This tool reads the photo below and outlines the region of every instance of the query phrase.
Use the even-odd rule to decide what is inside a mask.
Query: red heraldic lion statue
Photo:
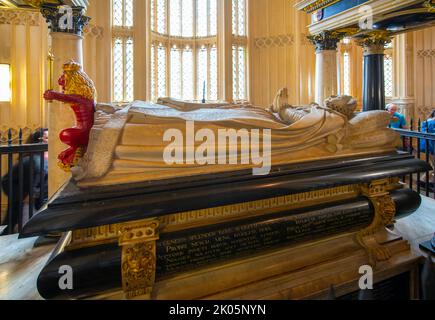
[[[72,61],[63,65],[63,73],[58,82],[63,89],[63,93],[53,91],[49,90],[44,93],[44,99],[51,101],[56,100],[61,102],[70,104],[76,118],[76,123],[75,127],[63,130],[60,134],[60,140],[64,143],[70,147],[58,155],[59,166],[66,171],[70,171],[72,167],[76,166],[78,161],[85,154],[89,141],[90,131],[94,124],[94,117],[96,102],[96,90],[93,82],[82,69],[81,65]]]

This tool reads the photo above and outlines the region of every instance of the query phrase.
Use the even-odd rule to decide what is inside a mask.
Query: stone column
[[[53,80],[54,88],[49,88],[58,91],[62,91],[56,82],[61,75],[63,64],[71,60],[83,64],[82,34],[84,26],[88,23],[90,19],[83,15],[85,11],[83,7],[71,7],[70,15],[68,17],[68,10],[60,10],[60,7],[54,6],[42,6],[41,11],[48,24],[52,41],[52,46],[54,78]],[[75,122],[73,113],[68,105],[58,102],[51,102],[49,106],[48,124],[49,130],[49,193],[50,197],[61,188],[70,176],[58,167],[58,154],[68,147],[59,140],[59,134],[61,130],[74,126]]]
[[[360,39],[358,41],[360,45],[364,47],[364,73],[363,96],[363,111],[384,110],[386,106],[385,99],[385,86],[384,63],[384,55],[385,45],[391,41],[391,38],[386,31],[375,31],[365,35]]]
[[[414,81],[414,54],[413,43],[414,38],[413,33],[409,32],[409,33],[400,34],[395,36],[393,42],[392,54],[394,57],[394,85],[393,96],[390,102],[395,104],[399,107],[399,112],[405,116],[409,127],[411,119],[415,119],[415,124],[416,126],[419,116],[415,112]]]
[[[342,33],[331,31],[325,31],[316,35],[309,36],[308,38],[316,47],[316,68],[315,91],[315,102],[323,106],[325,99],[333,95],[337,95],[338,91],[338,80],[337,73],[338,69],[337,64],[337,46],[343,35]]]

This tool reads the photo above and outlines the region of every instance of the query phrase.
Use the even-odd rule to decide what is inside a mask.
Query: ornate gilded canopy
[[[346,28],[346,34],[353,35],[356,33],[364,33],[379,30],[387,31],[393,34],[409,31],[430,26],[435,24],[435,0],[399,0],[393,1],[375,0],[304,0],[296,3],[295,7],[299,10],[303,11],[312,15],[312,23],[309,28],[311,34],[315,35],[325,31],[336,31],[341,32]],[[351,29],[356,29],[357,31],[347,32]]]

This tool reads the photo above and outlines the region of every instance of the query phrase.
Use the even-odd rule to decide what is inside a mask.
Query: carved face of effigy
[[[325,101],[324,105],[328,108],[335,111],[347,116],[348,119],[350,119],[354,116],[357,106],[357,102],[353,97],[344,95],[342,96],[332,96],[325,100]]]

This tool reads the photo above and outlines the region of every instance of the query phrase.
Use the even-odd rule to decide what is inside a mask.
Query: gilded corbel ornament
[[[316,46],[316,51],[319,52],[326,50],[337,50],[338,44],[345,35],[344,33],[335,31],[326,31],[319,33],[320,34],[311,35],[307,37],[310,42]]]
[[[378,261],[385,261],[390,259],[392,255],[389,249],[379,244],[368,244],[365,237],[374,236],[379,231],[380,231],[393,222],[396,212],[396,206],[389,192],[392,188],[392,179],[384,179],[365,184],[361,186],[362,195],[368,197],[374,208],[374,219],[369,226],[356,234],[356,240],[367,252],[369,256],[369,261],[372,266],[376,266]]]
[[[357,44],[363,47],[365,55],[380,54],[384,54],[385,46],[393,40],[393,38],[390,32],[382,30],[378,31],[373,31],[365,34],[356,40]]]
[[[133,299],[139,297],[150,299],[154,287],[156,272],[156,242],[159,238],[159,220],[155,219],[150,219],[122,226],[120,231],[119,244],[122,248],[122,261],[121,266],[123,290],[127,299]]]

